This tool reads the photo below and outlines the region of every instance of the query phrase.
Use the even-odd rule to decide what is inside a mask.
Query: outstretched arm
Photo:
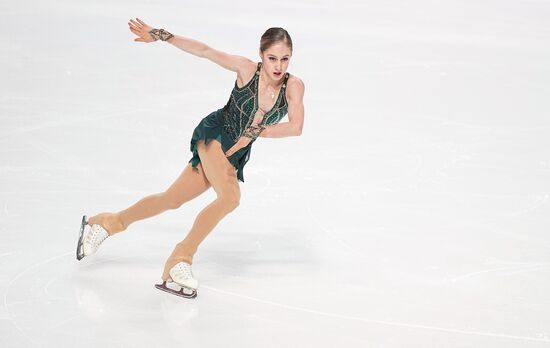
[[[237,55],[229,54],[225,52],[214,49],[206,44],[191,38],[176,35],[171,39],[167,41],[178,48],[202,58],[206,58],[226,69],[241,74],[251,63],[254,64],[251,60],[245,57]]]
[[[252,64],[256,64],[248,58],[223,52],[215,49],[200,41],[190,38],[173,34],[163,29],[156,29],[142,21],[137,17],[135,21],[131,19],[129,23],[130,29],[133,33],[140,36],[133,41],[142,42],[151,42],[159,40],[165,41],[186,52],[202,58],[206,58],[226,69],[236,72],[239,74]]]

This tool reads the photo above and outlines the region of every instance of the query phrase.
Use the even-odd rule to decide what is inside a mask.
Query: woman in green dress
[[[194,130],[190,144],[192,155],[187,165],[174,183],[163,192],[146,196],[131,206],[116,213],[101,213],[86,220],[86,216],[82,218],[81,233],[77,249],[77,259],[96,253],[100,244],[108,237],[125,230],[132,223],[161,213],[169,209],[176,209],[212,187],[218,197],[199,213],[185,239],[177,244],[166,261],[162,275],[163,285],[156,285],[159,289],[175,293],[175,291],[166,287],[166,282],[173,282],[182,287],[178,295],[188,297],[195,297],[198,281],[193,277],[191,266],[195,254],[200,244],[220,220],[239,205],[240,195],[239,181],[244,182],[243,168],[250,157],[252,145],[258,137],[276,138],[301,135],[304,119],[304,108],[303,104],[304,84],[297,76],[288,74],[287,70],[292,53],[292,41],[286,29],[276,27],[268,29],[261,37],[259,52],[260,62],[255,62],[245,57],[222,52],[191,38],[175,35],[163,29],[155,29],[138,18],[128,23],[130,31],[136,35],[135,42],[149,43],[161,40],[197,57],[206,58],[224,68],[236,72],[236,81],[226,105],[203,118]],[[288,123],[279,121],[288,113]],[[192,294],[183,294],[183,288],[191,290]]]

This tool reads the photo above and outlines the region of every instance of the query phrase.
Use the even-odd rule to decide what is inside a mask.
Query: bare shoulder
[[[289,99],[296,100],[301,100],[303,97],[305,89],[305,85],[303,81],[298,77],[292,74],[291,74],[288,79],[287,81],[286,94],[289,98]]]
[[[246,75],[247,72],[252,72],[251,76],[256,71],[257,63],[250,59],[246,57],[242,56],[236,56],[238,57],[237,68],[237,73],[242,75]]]
[[[287,85],[286,92],[288,104],[288,115],[289,123],[295,126],[296,131],[295,135],[301,135],[304,122],[304,116],[305,112],[304,105],[304,99],[303,101],[305,87],[303,81],[299,78],[293,75],[290,75],[287,81]]]
[[[237,72],[237,86],[240,87],[244,86],[246,84],[253,78],[257,68],[257,63],[246,57],[240,56],[240,57],[236,72]]]

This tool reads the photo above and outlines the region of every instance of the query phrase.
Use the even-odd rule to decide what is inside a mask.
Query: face
[[[262,60],[262,65],[265,72],[270,78],[277,80],[283,77],[288,67],[289,62],[291,57],[291,53],[290,49],[285,42],[280,42],[275,44],[274,44],[262,53],[261,50],[259,53]]]

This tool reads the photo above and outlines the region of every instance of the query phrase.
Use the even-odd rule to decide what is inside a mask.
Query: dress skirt
[[[202,139],[207,144],[212,140],[216,140],[221,143],[224,154],[236,143],[227,133],[224,126],[223,108],[215,111],[204,117],[194,129],[190,143],[190,149],[193,154],[192,158],[189,161],[194,169],[198,171],[197,166],[200,162],[200,158],[196,146],[198,141]],[[252,142],[245,147],[240,149],[230,156],[226,157],[236,170],[238,180],[244,182],[243,169],[250,156]]]

